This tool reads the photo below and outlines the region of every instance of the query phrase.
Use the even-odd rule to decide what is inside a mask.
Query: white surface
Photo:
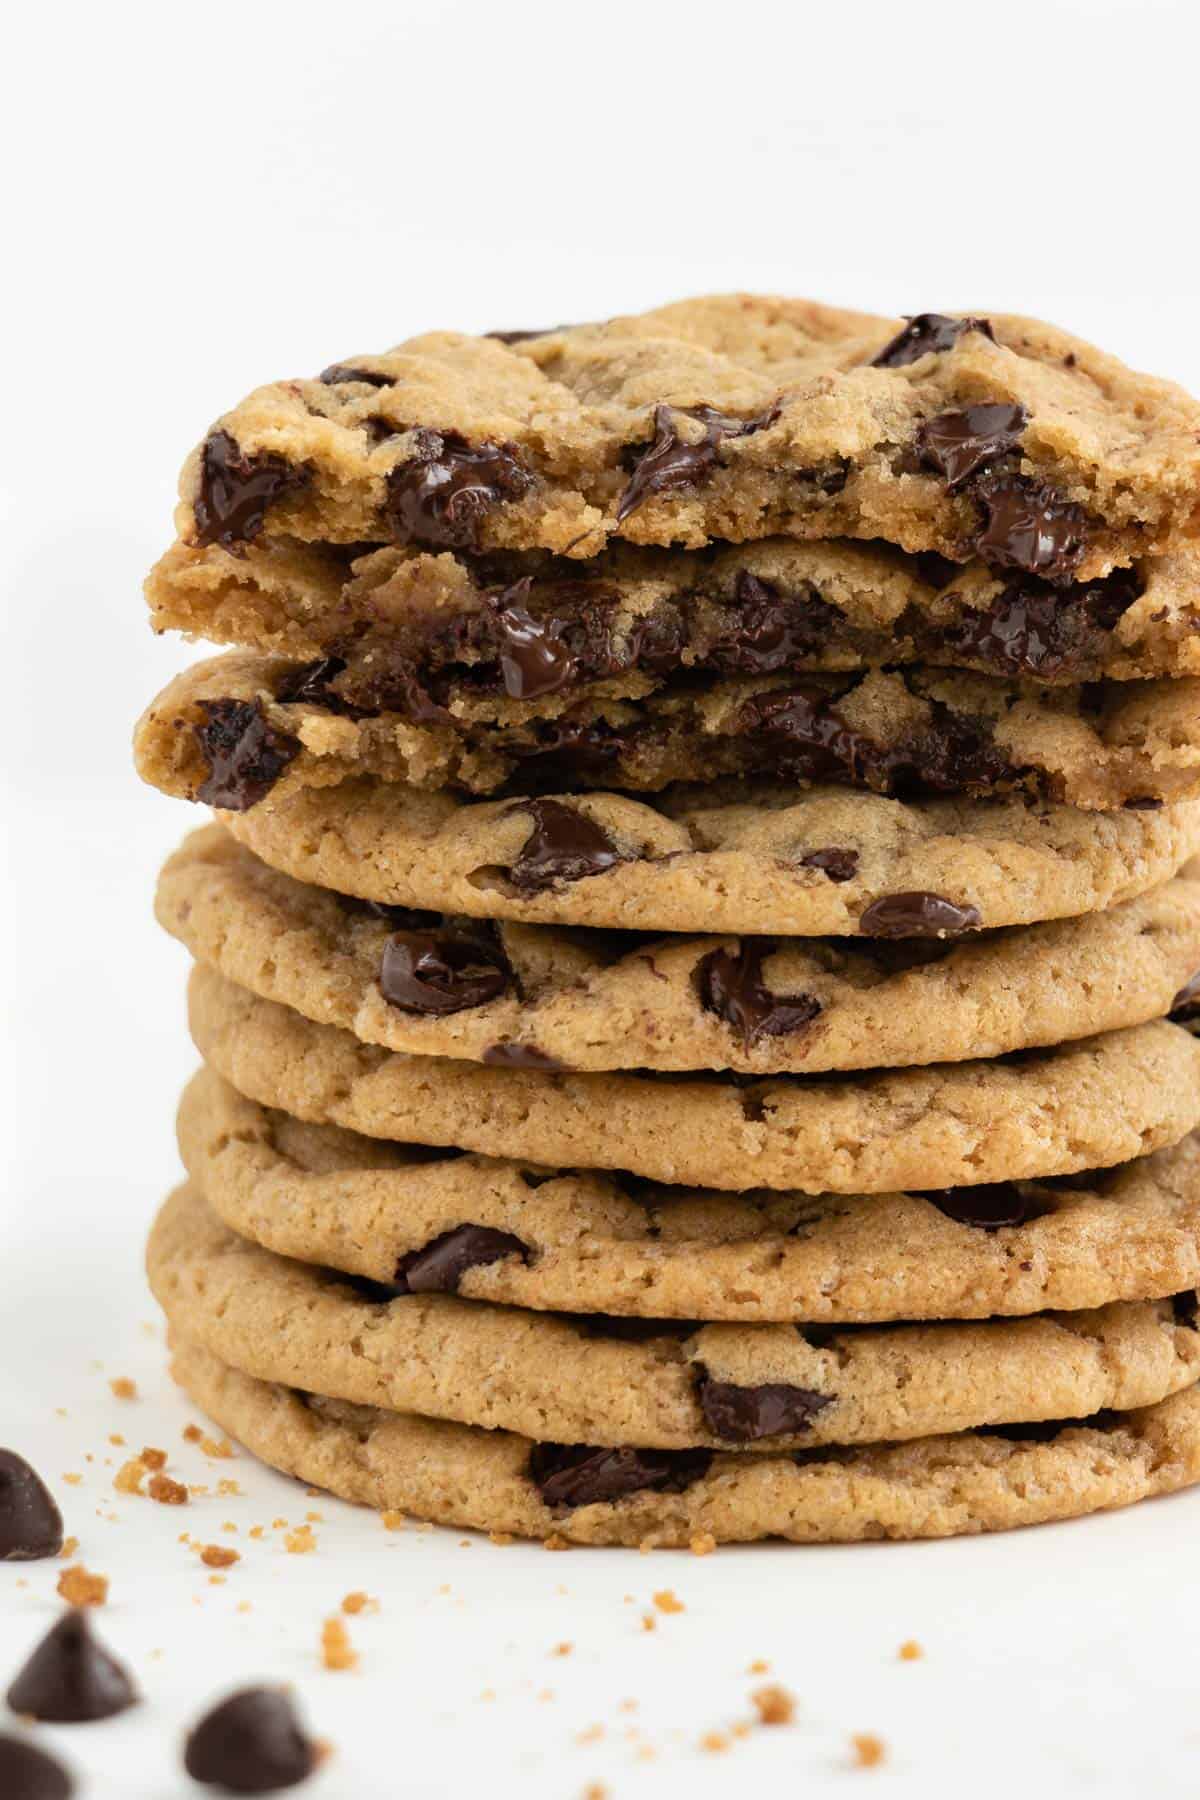
[[[137,585],[169,534],[175,470],[215,414],[258,380],[310,370],[438,323],[482,330],[595,315],[736,285],[814,294],[866,308],[1026,308],[1069,324],[1139,363],[1200,386],[1194,188],[1196,12],[1186,4],[1009,0],[1008,5],[560,4],[155,4],[23,8],[7,60],[4,499],[0,536],[8,608],[0,717],[8,870],[1,919],[9,1025],[0,1070],[0,1438],[26,1451],[56,1485],[85,1562],[113,1579],[100,1627],[136,1668],[147,1704],[119,1722],[59,1734],[94,1795],[169,1800],[188,1788],[175,1763],[175,1735],[222,1687],[257,1677],[289,1678],[338,1754],[311,1792],[337,1800],[403,1795],[573,1796],[602,1780],[613,1795],[720,1794],[741,1782],[830,1795],[857,1781],[894,1795],[1194,1793],[1200,1776],[1195,1583],[1200,1497],[1002,1539],[931,1546],[666,1557],[462,1545],[458,1533],[386,1535],[374,1519],[303,1495],[242,1459],[210,1469],[180,1439],[189,1411],[168,1386],[137,1264],[147,1217],[174,1172],[172,1102],[192,1063],[180,1019],[184,958],[150,923],[155,864],[192,818],[134,781],[126,747],[133,716],[188,652],[148,636]],[[194,1500],[187,1515],[112,1495],[107,1433],[171,1448],[174,1472],[197,1482],[233,1473],[248,1497]],[[0,1570],[0,1682],[54,1617],[54,1565]],[[705,1755],[700,1735],[746,1716],[754,1657],[799,1696],[798,1723]],[[321,1620],[357,1586],[382,1598],[380,1614],[350,1621],[360,1672],[322,1673],[314,1653]],[[177,1533],[220,1542],[222,1520],[237,1521],[245,1561],[211,1588]],[[313,1556],[245,1541],[251,1523],[322,1512]],[[847,1738],[864,1730],[888,1740],[882,1769],[850,1773]],[[667,1585],[688,1609],[640,1630],[651,1591]],[[111,1399],[108,1376],[137,1377],[137,1405]],[[926,1660],[901,1665],[895,1649],[912,1635]]]

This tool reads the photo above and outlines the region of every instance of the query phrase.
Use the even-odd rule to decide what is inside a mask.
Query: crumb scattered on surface
[[[716,1538],[710,1533],[705,1532],[696,1535],[690,1541],[690,1548],[693,1554],[700,1556],[710,1555],[716,1548]]]
[[[109,1581],[107,1577],[89,1572],[83,1565],[78,1564],[65,1569],[59,1576],[56,1589],[60,1597],[70,1605],[79,1608],[104,1605],[108,1599]]]
[[[298,1555],[312,1553],[317,1547],[316,1539],[310,1525],[303,1524],[286,1533],[284,1540],[285,1547],[289,1554]]]
[[[853,1735],[851,1742],[856,1767],[869,1768],[877,1766],[885,1760],[886,1748],[883,1740],[874,1734],[863,1733]]]
[[[346,1627],[338,1617],[334,1616],[325,1621],[321,1635],[321,1657],[323,1665],[326,1669],[337,1671],[351,1670],[357,1666],[359,1658],[351,1643]]]
[[[551,1653],[552,1656],[561,1658],[570,1655],[574,1649],[574,1645],[569,1641],[564,1641],[555,1645]]]
[[[159,1471],[165,1468],[167,1460],[167,1455],[165,1451],[159,1448],[149,1446],[142,1449],[139,1454],[139,1459],[149,1471]]]
[[[604,1724],[596,1722],[576,1734],[576,1744],[585,1745],[601,1741],[607,1732]]]
[[[601,1783],[591,1783],[583,1791],[582,1800],[608,1800],[608,1789]]]
[[[74,1486],[80,1485],[82,1481],[82,1475],[75,1472],[67,1472],[62,1475],[62,1479],[66,1484]]]
[[[756,1659],[749,1664],[748,1673],[757,1675],[769,1672],[770,1664],[766,1659]]]
[[[488,1534],[490,1543],[501,1547],[511,1545],[514,1541],[513,1535],[505,1532],[493,1531]]]
[[[790,1725],[795,1715],[795,1700],[788,1690],[777,1684],[769,1684],[752,1691],[750,1698],[758,1713],[760,1723],[767,1726]]]
[[[653,1593],[653,1601],[658,1610],[666,1614],[675,1614],[684,1612],[686,1608],[671,1589],[664,1589]]]
[[[219,1497],[239,1497],[242,1491],[238,1482],[230,1478],[221,1478],[218,1482],[216,1492]]]
[[[569,1550],[571,1547],[569,1541],[560,1534],[552,1532],[543,1542],[543,1546],[546,1550],[556,1552]]]
[[[240,1553],[232,1548],[213,1544],[200,1547],[200,1557],[205,1566],[216,1569],[230,1568],[240,1560]]]
[[[394,1510],[387,1510],[380,1515],[384,1528],[391,1533],[405,1529],[407,1519],[404,1513]]]
[[[347,1593],[342,1599],[341,1608],[344,1613],[352,1616],[368,1611],[375,1612],[379,1610],[379,1603],[377,1599],[373,1599],[364,1591],[358,1590]]]
[[[900,1661],[911,1661],[920,1660],[924,1655],[923,1647],[915,1640],[909,1639],[900,1646],[898,1654]]]
[[[111,1446],[118,1447],[124,1447],[126,1444],[126,1440],[122,1434],[118,1433],[110,1433],[108,1440]]]
[[[702,1735],[700,1742],[700,1748],[704,1751],[710,1753],[721,1753],[729,1749],[729,1738],[726,1733],[716,1730],[711,1730]]]
[[[59,1554],[60,1558],[68,1560],[74,1555],[80,1545],[77,1536],[70,1536],[65,1539]]]
[[[109,1386],[114,1397],[121,1400],[131,1401],[137,1398],[138,1392],[136,1382],[129,1377],[116,1377],[109,1380]]]
[[[131,1458],[120,1467],[115,1475],[113,1485],[118,1492],[130,1494],[142,1494],[143,1484],[147,1470],[139,1458]]]
[[[147,1488],[147,1493],[152,1500],[160,1504],[173,1506],[186,1504],[189,1498],[188,1491],[183,1484],[160,1472],[152,1475]]]
[[[653,1614],[645,1613],[642,1618],[642,1629],[646,1632],[653,1632],[657,1630],[657,1621]]]

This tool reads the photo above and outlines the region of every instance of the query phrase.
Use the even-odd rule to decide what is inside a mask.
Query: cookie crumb
[[[504,1532],[493,1531],[488,1533],[489,1541],[493,1544],[501,1547],[511,1545],[515,1540],[512,1534]]]
[[[126,1401],[131,1401],[139,1397],[136,1382],[128,1377],[116,1377],[109,1380],[110,1390],[115,1398]]]
[[[240,1553],[234,1549],[214,1544],[210,1544],[200,1547],[200,1557],[203,1564],[209,1568],[222,1569],[231,1567],[240,1560]]]
[[[229,1478],[221,1478],[217,1485],[217,1496],[222,1497],[240,1497],[242,1491],[238,1482]]]
[[[579,1745],[584,1746],[601,1741],[606,1736],[606,1727],[601,1723],[594,1723],[576,1734],[575,1742]]]
[[[716,1550],[716,1538],[710,1533],[699,1533],[691,1539],[689,1547],[692,1553],[697,1556],[707,1556]]]
[[[149,1471],[159,1471],[165,1468],[167,1460],[167,1456],[164,1450],[154,1447],[143,1447],[139,1454],[139,1459]]]
[[[656,1591],[652,1596],[654,1603],[658,1610],[666,1614],[676,1614],[684,1612],[686,1608],[670,1588]]]
[[[107,1577],[91,1573],[81,1563],[65,1569],[59,1577],[55,1588],[60,1597],[73,1607],[82,1608],[104,1605],[108,1599],[109,1581]]]
[[[284,1540],[285,1547],[289,1554],[298,1555],[312,1553],[317,1547],[315,1535],[310,1525],[303,1524],[286,1533]]]
[[[127,1441],[121,1433],[110,1433],[108,1440],[111,1446],[118,1447],[125,1447]]]
[[[74,1555],[79,1546],[79,1539],[74,1536],[69,1536],[64,1541],[59,1554],[61,1559],[68,1560]]]
[[[608,1800],[608,1789],[601,1783],[591,1783],[583,1791],[582,1800]]]
[[[129,1494],[141,1494],[143,1490],[143,1483],[146,1473],[145,1465],[137,1458],[131,1458],[120,1467],[115,1475],[113,1485],[118,1492]]]
[[[82,1480],[82,1475],[75,1472],[70,1472],[62,1474],[62,1479],[67,1485],[77,1486],[81,1484]]]
[[[373,1599],[364,1591],[359,1590],[346,1593],[340,1605],[343,1613],[353,1616],[368,1610],[375,1612],[379,1610],[379,1602]]]
[[[653,1632],[657,1630],[657,1621],[653,1614],[649,1613],[645,1613],[642,1617],[642,1629],[646,1632]]]
[[[729,1738],[724,1732],[712,1730],[705,1733],[700,1740],[699,1747],[704,1751],[710,1753],[722,1753],[729,1749]]]
[[[756,1675],[769,1673],[770,1668],[770,1663],[764,1659],[755,1659],[748,1667],[748,1673]]]
[[[339,1618],[335,1616],[325,1620],[321,1634],[321,1656],[323,1665],[327,1670],[342,1671],[354,1669],[359,1661],[358,1653],[354,1650],[345,1627]]]
[[[913,1661],[922,1659],[924,1655],[923,1647],[915,1640],[909,1639],[900,1646],[898,1653],[899,1659],[903,1661]]]
[[[574,1647],[573,1643],[569,1641],[564,1641],[555,1645],[551,1652],[552,1656],[560,1658],[570,1655],[573,1651]]]
[[[393,1510],[383,1511],[380,1517],[385,1529],[390,1532],[404,1531],[407,1521],[406,1515],[402,1512]]]
[[[156,1473],[151,1477],[147,1490],[149,1497],[159,1504],[175,1506],[187,1503],[189,1498],[188,1491],[184,1485],[161,1473]]]
[[[750,1698],[758,1713],[760,1723],[766,1726],[777,1726],[790,1724],[794,1720],[796,1705],[794,1698],[786,1689],[777,1684],[769,1684],[751,1692]]]
[[[886,1747],[882,1739],[873,1733],[854,1734],[851,1740],[856,1766],[862,1768],[876,1767],[884,1761],[886,1753]]]

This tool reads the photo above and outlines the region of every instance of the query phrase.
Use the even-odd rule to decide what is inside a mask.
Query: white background
[[[113,1578],[101,1627],[136,1668],[147,1702],[120,1722],[57,1734],[93,1795],[167,1800],[188,1790],[174,1760],[179,1730],[224,1685],[263,1676],[291,1680],[337,1755],[311,1791],[340,1800],[406,1795],[576,1796],[598,1780],[615,1796],[727,1793],[737,1783],[832,1795],[861,1782],[891,1795],[1194,1794],[1200,1781],[1200,1615],[1194,1601],[1200,1497],[991,1541],[827,1551],[768,1548],[697,1558],[494,1548],[453,1533],[386,1535],[372,1517],[304,1496],[248,1462],[210,1467],[179,1436],[190,1412],[168,1386],[139,1267],[141,1235],[174,1170],[171,1108],[192,1061],[181,1022],[182,954],[150,922],[155,865],[193,818],[134,780],[127,747],[134,716],[189,652],[147,632],[138,582],[167,540],[177,465],[214,416],[260,380],[306,373],[429,327],[529,327],[733,287],[801,293],[875,310],[1030,310],[1069,325],[1141,365],[1200,386],[1196,204],[1196,9],[1185,0],[963,0],[536,3],[117,2],[24,7],[6,45],[3,393],[5,631],[0,683],[6,874],[0,914],[8,1030],[0,1050],[0,1439],[25,1450],[56,1485],[87,1565]],[[106,1436],[171,1447],[173,1472],[195,1482],[233,1473],[249,1498],[194,1500],[187,1516],[112,1494]],[[0,1685],[54,1615],[54,1565],[0,1569]],[[799,1697],[798,1723],[706,1755],[699,1737],[745,1716],[755,1657]],[[356,1586],[381,1597],[381,1612],[350,1623],[363,1660],[357,1674],[323,1673],[314,1654],[320,1621]],[[177,1532],[217,1541],[228,1518],[246,1554],[224,1586],[209,1586]],[[322,1512],[312,1556],[245,1541],[249,1524]],[[887,1739],[887,1763],[853,1773],[847,1739],[862,1730]],[[649,1594],[667,1585],[688,1609],[640,1629]],[[123,1406],[108,1394],[110,1375],[136,1375],[143,1398]],[[907,1637],[926,1646],[923,1662],[896,1661]]]

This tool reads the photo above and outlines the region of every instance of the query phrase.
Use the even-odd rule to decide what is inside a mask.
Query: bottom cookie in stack
[[[1114,1171],[1010,1188],[959,1195],[741,1196],[674,1193],[641,1182],[634,1202],[614,1176],[559,1174],[479,1157],[439,1157],[270,1114],[204,1071],[184,1097],[179,1134],[191,1180],[166,1205],[150,1237],[150,1279],[171,1323],[178,1380],[219,1424],[274,1466],[350,1500],[458,1526],[581,1543],[681,1546],[777,1537],[801,1542],[947,1536],[1063,1518],[1127,1503],[1200,1480],[1200,1345],[1194,1288],[1200,1262],[1200,1150],[1194,1138]],[[445,1229],[452,1194],[472,1223]]]

